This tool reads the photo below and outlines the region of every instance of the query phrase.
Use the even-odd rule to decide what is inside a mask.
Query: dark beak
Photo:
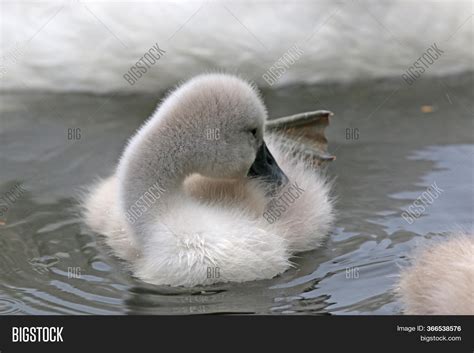
[[[288,178],[278,165],[274,158],[268,149],[266,144],[263,140],[263,142],[257,153],[256,159],[250,168],[247,176],[252,177],[258,177],[262,178],[269,183],[279,187],[283,186],[287,184],[289,180]]]

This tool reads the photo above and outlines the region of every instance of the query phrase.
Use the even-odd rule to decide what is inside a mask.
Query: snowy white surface
[[[296,43],[305,53],[285,73],[278,81],[277,86],[298,82],[313,83],[317,82],[354,80],[362,78],[400,77],[434,41],[445,53],[426,71],[425,75],[444,75],[473,69],[473,1],[409,1],[399,0],[365,1],[348,0],[339,2],[329,1],[173,1],[15,1],[1,1],[1,59],[0,84],[2,90],[17,90],[32,89],[62,91],[110,92],[117,91],[159,91],[201,72],[221,70],[239,74],[263,86],[267,85],[262,76],[268,68]],[[134,86],[129,85],[122,75],[156,43],[167,52]]]

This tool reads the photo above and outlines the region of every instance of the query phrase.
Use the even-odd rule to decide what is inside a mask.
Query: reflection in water
[[[336,113],[327,132],[331,150],[338,158],[329,166],[329,174],[336,178],[334,192],[337,197],[338,222],[323,248],[294,257],[296,267],[271,280],[188,289],[152,286],[132,278],[120,261],[110,256],[100,240],[81,224],[74,199],[84,186],[111,173],[127,139],[154,108],[156,97],[98,97],[83,95],[3,94],[0,119],[2,151],[0,158],[0,195],[20,183],[26,190],[0,219],[0,313],[51,314],[183,314],[206,313],[307,314],[389,314],[401,312],[392,290],[400,265],[404,264],[405,254],[427,238],[443,236],[443,232],[455,229],[472,229],[474,171],[473,167],[474,145],[472,134],[472,74],[444,80],[443,86],[437,80],[426,80],[409,87],[403,86],[390,100],[384,101],[401,82],[305,87],[296,86],[265,93],[265,99],[273,117],[313,109],[330,109]],[[433,181],[445,191],[411,225],[402,219],[401,214]],[[68,129],[81,129],[80,139],[68,139]],[[435,106],[432,113],[421,113],[420,107],[427,104]],[[445,99],[447,86],[456,101]]]
[[[441,190],[439,197],[431,203],[424,206],[427,210],[412,223],[405,224],[404,228],[420,234],[426,234],[430,232],[449,232],[463,230],[472,230],[472,226],[474,210],[474,191],[472,187],[474,180],[474,145],[431,146],[415,152],[408,158],[414,163],[421,161],[433,161],[434,165],[431,171],[422,176],[417,185],[417,191],[405,191],[390,195],[393,199],[406,200],[408,206],[415,199],[431,184],[435,182]]]

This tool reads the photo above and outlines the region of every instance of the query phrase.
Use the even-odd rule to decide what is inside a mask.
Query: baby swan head
[[[228,178],[259,177],[281,185],[287,181],[286,177],[274,159],[267,147],[263,138],[264,126],[267,115],[266,109],[256,89],[247,82],[235,76],[224,74],[209,74],[197,76],[181,86],[170,95],[164,102],[157,113],[162,114],[167,125],[179,126],[180,132],[180,141],[192,150],[193,171],[211,178]]]

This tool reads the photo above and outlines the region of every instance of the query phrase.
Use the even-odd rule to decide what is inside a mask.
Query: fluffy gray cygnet
[[[293,253],[318,248],[329,230],[334,218],[328,183],[313,165],[295,154],[293,146],[277,135],[265,133],[266,109],[255,87],[240,78],[224,74],[210,74],[195,77],[172,92],[130,140],[120,160],[115,174],[92,187],[83,201],[85,221],[94,232],[102,234],[115,255],[125,260],[135,276],[146,282],[163,285],[182,286],[208,285],[218,282],[239,282],[273,278],[292,266],[290,259]]]
[[[447,239],[424,247],[416,251],[412,256],[412,265],[402,270],[398,285],[398,293],[403,304],[405,314],[416,315],[474,315],[474,234],[466,232],[448,234]]]

